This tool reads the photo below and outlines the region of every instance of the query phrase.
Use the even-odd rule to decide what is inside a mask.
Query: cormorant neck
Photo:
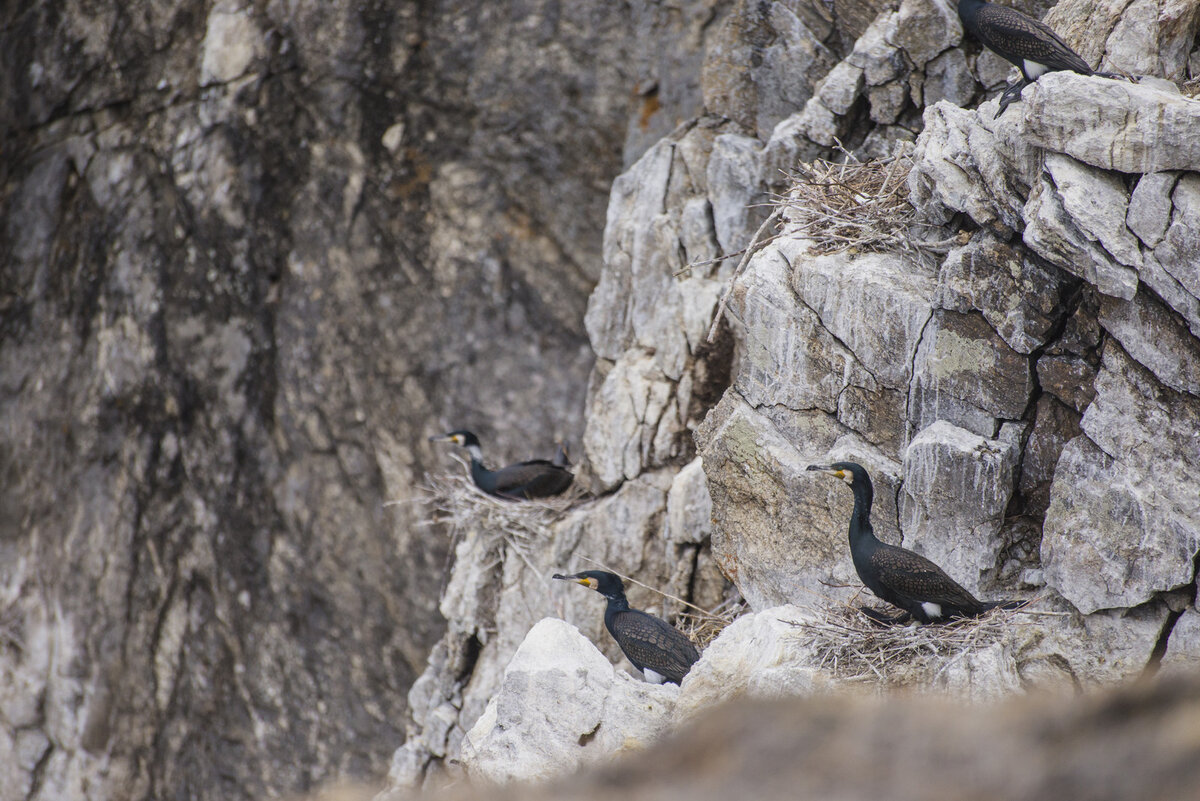
[[[856,542],[865,539],[874,540],[875,538],[870,520],[870,514],[873,501],[873,488],[869,482],[855,481],[852,485],[854,497],[854,506],[849,529],[849,537],[852,548]]]
[[[605,626],[615,638],[616,634],[613,630],[613,620],[617,613],[629,610],[630,606],[623,592],[617,595],[606,595],[607,603],[604,618]]]
[[[488,470],[477,456],[478,446],[470,446],[476,451],[471,454],[470,470],[472,478],[477,486],[485,492],[489,493],[493,493],[496,488],[497,479],[493,471]]]
[[[616,611],[621,611],[628,610],[630,607],[626,597],[622,591],[619,595],[605,596],[608,602],[608,607]]]
[[[478,462],[482,465],[482,452],[480,446],[472,444],[465,446],[468,452],[473,463],[474,462]]]

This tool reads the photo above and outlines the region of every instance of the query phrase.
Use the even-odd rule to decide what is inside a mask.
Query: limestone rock
[[[995,134],[981,125],[973,124],[977,113],[964,110],[943,101],[925,109],[924,129],[918,139],[909,176],[910,198],[915,207],[935,221],[947,221],[954,212],[965,212],[979,225],[991,228],[1002,234],[1023,228],[1022,208],[1024,201],[1017,191],[1012,170],[1008,169],[999,154],[1007,146],[998,142]]]
[[[852,352],[863,367],[879,384],[894,389],[904,388],[911,375],[911,361],[931,312],[934,282],[907,260],[891,255],[868,254],[853,258],[843,254],[803,259],[797,254],[792,256],[794,266],[792,285],[799,299],[818,316],[823,327]]]
[[[932,0],[902,0],[897,17],[895,43],[905,51],[919,69],[936,56],[959,43],[964,35],[961,22],[955,10],[950,4]]]
[[[974,237],[967,245],[950,251],[940,268],[936,298],[942,308],[957,312],[978,311],[1011,349],[1027,355],[1045,344],[1052,328],[1058,323],[1058,307],[1062,287],[1058,277],[1021,252],[987,232]]]
[[[1193,559],[1200,546],[1200,504],[1190,479],[1200,467],[1197,427],[1200,422],[1200,400],[1162,388],[1144,368],[1136,367],[1122,351],[1111,344],[1105,348],[1104,366],[1097,380],[1097,396],[1082,419],[1085,436],[1074,439],[1064,448],[1052,487],[1041,553],[1048,583],[1085,614],[1095,610],[1134,606],[1152,598],[1154,594],[1188,584],[1194,579]]]
[[[827,11],[816,4],[774,4],[767,6],[743,0],[735,3],[717,31],[704,64],[701,80],[706,108],[712,113],[734,120],[745,130],[765,139],[778,122],[803,106],[814,84],[837,60],[823,42],[832,26]]]
[[[904,535],[904,546],[931,559],[967,590],[978,596],[987,583],[988,574],[996,570],[1004,543],[998,536],[1014,489],[1015,473],[1020,457],[1020,444],[1016,430],[1010,427],[996,440],[987,439],[939,420],[916,435],[905,451],[900,513]]]
[[[1022,454],[1019,490],[1025,504],[1025,513],[1043,518],[1048,505],[1051,484],[1064,446],[1081,433],[1079,412],[1063,403],[1051,394],[1045,393],[1038,400],[1034,413],[1034,420]],[[1094,371],[1085,377],[1090,382],[1094,377]]]
[[[264,55],[265,43],[262,34],[252,17],[252,10],[249,6],[240,8],[231,0],[225,0],[214,5],[208,17],[201,72],[201,85],[229,82],[244,75],[253,62]]]
[[[726,627],[705,650],[684,681],[674,712],[677,724],[731,698],[776,698],[811,695],[830,687],[830,676],[811,666],[810,654],[803,646],[793,623],[811,617],[811,612],[795,606],[784,605],[741,616]]]
[[[799,246],[785,243],[782,248],[768,247],[755,256],[746,273],[736,286],[730,303],[735,320],[744,331],[745,355],[738,372],[737,384],[744,397],[752,404],[778,404],[797,410],[816,408],[835,411],[838,395],[844,387],[844,376],[853,369],[854,357],[823,328],[817,315],[808,307],[797,307],[790,284],[791,268],[784,248]]]
[[[1136,293],[1138,278],[1136,267],[1118,261],[1098,244],[1095,237],[1082,230],[1065,205],[1063,198],[1050,178],[1043,175],[1038,181],[1030,195],[1025,211],[1026,227],[1024,233],[1024,242],[1042,257],[1074,273],[1095,286],[1102,293],[1127,300]],[[1099,183],[1091,181],[1085,192],[1098,187]],[[1079,171],[1080,176],[1091,176],[1089,172]]]
[[[602,378],[589,403],[588,427],[583,443],[590,465],[602,487],[613,488],[623,480],[635,478],[643,471],[676,455],[673,451],[684,428],[673,394],[674,384],[658,370],[652,354],[631,349]],[[658,447],[661,430],[670,449],[664,453]]]
[[[1181,173],[1174,171],[1148,173],[1140,177],[1130,197],[1126,223],[1128,227],[1142,242],[1146,247],[1154,248],[1162,241],[1170,222],[1172,204],[1171,193],[1180,178]]]
[[[615,670],[605,657],[569,623],[548,617],[533,626],[507,666],[501,687],[463,742],[462,761],[469,776],[493,782],[542,780],[572,772],[585,763],[610,755],[647,746],[665,729],[679,691],[674,685],[651,685]]]
[[[954,48],[935,57],[925,65],[921,94],[919,101],[922,106],[932,106],[943,99],[956,106],[965,107],[974,98],[977,88],[976,83],[969,70],[967,60],[960,48]]]
[[[667,496],[667,521],[665,534],[668,541],[679,542],[701,543],[712,534],[712,502],[707,488],[701,459],[698,457],[678,472],[673,481]]]
[[[980,315],[943,311],[935,313],[925,330],[914,361],[909,407],[909,420],[919,431],[940,418],[987,438],[997,436],[1000,420],[1017,420],[1023,415],[1033,389],[1032,374],[1028,358],[1009,348]]]
[[[1101,169],[1129,173],[1150,173],[1168,170],[1193,169],[1200,161],[1200,142],[1187,134],[1200,123],[1200,102],[1153,87],[1066,72],[1053,72],[1042,77],[1023,94],[1021,113],[1023,127],[1032,144],[1057,152],[1064,153],[1081,162]],[[1088,125],[1080,126],[1078,120],[1089,119]]]
[[[1194,256],[1200,246],[1200,176],[1193,171],[1182,175],[1171,191],[1172,207],[1169,224],[1161,240],[1146,257],[1140,278],[1175,311],[1185,319],[1193,335],[1200,336],[1200,266]]]
[[[1184,609],[1171,631],[1166,652],[1163,659],[1163,666],[1169,670],[1178,670],[1192,675],[1200,661],[1200,611],[1194,606]]]
[[[709,186],[716,237],[724,253],[729,254],[741,250],[746,245],[766,214],[763,209],[753,207],[756,200],[760,200],[759,177],[761,170],[760,163],[762,146],[758,140],[735,134],[723,134],[715,139],[706,177]]]
[[[1200,342],[1176,316],[1150,293],[1141,288],[1133,301],[1123,302],[1108,298],[1102,298],[1100,324],[1120,342],[1123,349],[1136,361],[1151,371],[1160,382],[1175,390],[1200,397]]]

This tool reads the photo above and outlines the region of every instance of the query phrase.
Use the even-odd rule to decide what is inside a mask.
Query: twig
[[[781,207],[777,207],[756,231],[747,247],[741,260],[731,276],[727,285],[723,292],[707,336],[706,341],[712,344],[724,314],[728,299],[739,277],[754,254],[763,247],[776,239],[778,235],[772,236],[764,240],[759,240],[768,227],[780,219],[782,211]]]

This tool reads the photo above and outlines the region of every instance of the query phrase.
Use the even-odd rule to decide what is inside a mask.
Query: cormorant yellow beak
[[[556,579],[573,581],[594,590],[598,589],[598,582],[593,578],[574,575],[553,574],[552,578]]]
[[[845,471],[841,469],[836,469],[831,466],[815,465],[810,465],[805,469],[808,471],[816,471],[826,473],[837,477],[844,480],[845,476]]]
[[[458,435],[450,435],[441,434],[437,435],[432,435],[427,439],[431,442],[451,442],[455,444],[462,444],[462,438]]]

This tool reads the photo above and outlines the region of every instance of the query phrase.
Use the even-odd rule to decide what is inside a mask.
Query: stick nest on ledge
[[[922,221],[908,198],[908,176],[913,162],[906,150],[884,159],[860,161],[843,149],[843,161],[834,162],[821,159],[801,164],[787,176],[791,189],[775,201],[790,234],[808,239],[815,253],[828,254],[848,251],[852,254],[894,252],[907,253],[922,261],[943,254],[953,245],[962,244],[960,236],[932,240],[938,229]]]
[[[589,499],[584,490],[574,485],[557,497],[528,500],[509,500],[489,495],[478,488],[467,473],[426,474],[420,500],[429,510],[429,523],[447,525],[454,540],[472,530],[496,546],[505,543],[535,571],[531,548],[551,542],[551,527]]]
[[[957,619],[944,623],[921,625],[882,625],[872,620],[855,605],[836,603],[808,608],[809,619],[789,621],[798,631],[804,645],[812,654],[812,665],[845,682],[860,682],[889,687],[937,684],[940,677],[956,664],[999,643],[1013,641],[1017,627],[1035,625],[1027,619],[1022,620],[1023,611],[996,608],[976,618]],[[897,609],[876,610],[886,616],[895,615]]]

